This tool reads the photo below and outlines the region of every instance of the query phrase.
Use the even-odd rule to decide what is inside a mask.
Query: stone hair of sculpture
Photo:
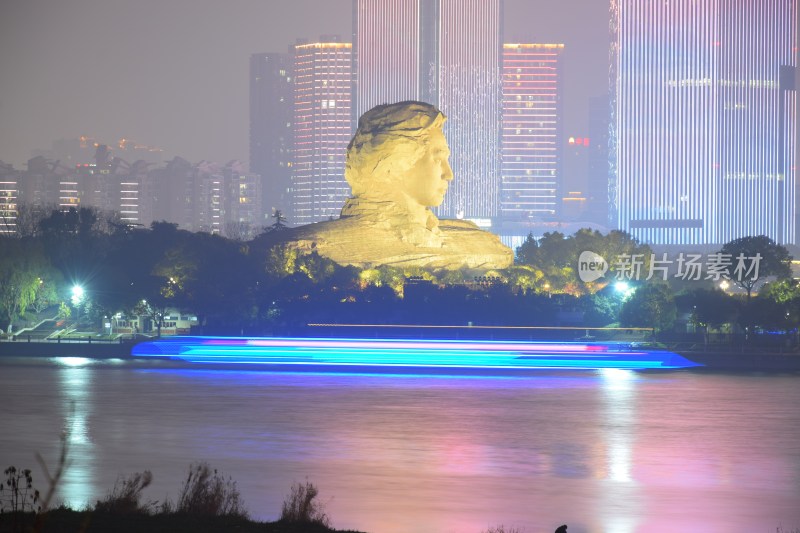
[[[347,149],[345,169],[345,178],[351,188],[353,196],[378,196],[385,187],[390,187],[415,165],[417,161],[423,157],[434,133],[441,130],[446,119],[443,113],[432,105],[420,102],[402,102],[397,104],[376,106],[362,115],[358,123],[358,128]]]

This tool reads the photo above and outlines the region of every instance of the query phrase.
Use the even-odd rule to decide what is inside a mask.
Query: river
[[[45,487],[33,454],[38,451],[51,465],[57,461],[60,431],[69,428],[69,465],[56,498],[77,507],[106,495],[119,475],[151,469],[155,480],[144,496],[151,500],[175,499],[191,462],[206,461],[235,480],[254,519],[277,520],[282,502],[293,482],[308,480],[318,486],[334,527],[380,533],[477,533],[501,524],[529,533],[549,533],[564,522],[572,533],[761,532],[790,531],[800,527],[800,375],[717,374],[693,371],[638,372],[626,371],[548,371],[505,377],[335,374],[220,370],[74,358],[1,358],[0,363],[0,465],[32,468],[35,487]]]

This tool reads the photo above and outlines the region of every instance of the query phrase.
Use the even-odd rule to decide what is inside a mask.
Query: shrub
[[[316,500],[319,490],[311,483],[307,480],[304,484],[298,482],[293,484],[290,493],[284,501],[282,507],[280,520],[292,523],[315,524],[321,525],[325,527],[330,527],[330,523],[329,518],[324,510],[324,504]]]
[[[522,529],[511,527],[506,528],[502,523],[501,525],[488,528],[484,533],[522,533]]]
[[[230,477],[225,479],[216,469],[212,471],[207,463],[202,462],[190,465],[189,473],[181,492],[175,508],[176,513],[182,513],[212,516],[237,516],[246,518],[247,514],[242,499],[235,482]]]
[[[142,491],[152,483],[152,475],[150,471],[145,471],[141,473],[136,473],[127,478],[125,477],[118,478],[111,492],[107,495],[105,499],[97,501],[95,506],[95,510],[100,512],[121,513],[128,513],[149,512],[156,504],[149,503],[142,506],[140,502]]]
[[[4,483],[0,483],[0,513],[7,511],[15,512],[36,511],[40,511],[41,507],[36,506],[40,499],[40,495],[38,490],[33,489],[32,482],[32,475],[30,469],[20,470],[13,466],[9,466],[4,472],[6,479]]]

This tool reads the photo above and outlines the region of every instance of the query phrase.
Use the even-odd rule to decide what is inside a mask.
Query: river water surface
[[[234,479],[254,519],[274,520],[293,482],[309,480],[318,486],[334,527],[380,533],[476,533],[501,524],[529,533],[550,533],[561,523],[569,524],[569,533],[700,532],[770,532],[800,528],[800,376],[715,374],[685,371],[639,373],[627,371],[548,371],[514,377],[324,374],[170,368],[126,362],[99,362],[76,358],[40,359],[0,359],[0,464],[34,469],[34,486],[45,486],[33,456],[38,450],[50,464],[57,460],[60,430],[69,428],[69,466],[57,497],[76,507],[92,502],[110,491],[118,475],[151,469],[155,480],[144,496],[152,500],[175,499],[191,462],[206,461]]]

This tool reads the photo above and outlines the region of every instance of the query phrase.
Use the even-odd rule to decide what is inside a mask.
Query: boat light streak
[[[420,368],[516,370],[533,369],[668,369],[700,366],[670,351],[642,349],[638,346],[624,343],[570,343],[503,341],[411,340],[373,339],[228,338],[222,337],[174,337],[138,344],[133,351],[134,357],[154,357],[180,359],[188,362],[217,365],[221,364],[268,365],[298,368],[311,367],[332,367]]]

